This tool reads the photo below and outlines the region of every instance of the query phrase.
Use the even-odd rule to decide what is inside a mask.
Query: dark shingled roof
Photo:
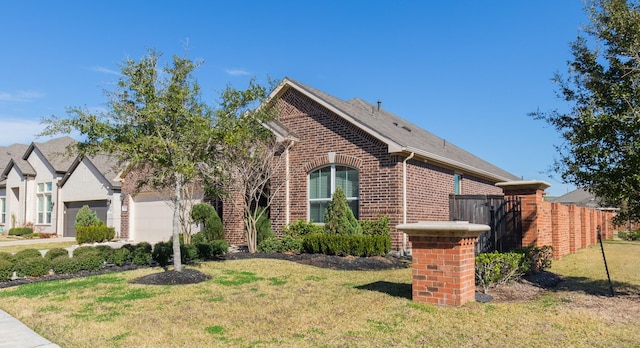
[[[520,180],[520,178],[474,155],[439,137],[383,109],[357,98],[345,101],[289,78],[285,78],[274,92],[274,96],[279,95],[289,88],[294,88],[309,96],[340,115],[348,121],[389,145],[389,153],[407,153],[415,152],[416,156],[421,156],[429,161],[437,163],[497,181],[503,181]]]

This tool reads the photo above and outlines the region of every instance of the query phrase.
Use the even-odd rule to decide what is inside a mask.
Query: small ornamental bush
[[[217,256],[226,254],[228,251],[229,247],[228,243],[224,240],[214,240],[209,243],[211,245],[212,251],[212,255]]]
[[[103,223],[97,215],[96,211],[92,210],[88,205],[83,205],[78,211],[76,215],[75,224],[76,229],[80,227],[99,226],[103,224]]]
[[[191,236],[191,244],[205,243],[209,242],[209,239],[204,231],[201,231],[196,233]]]
[[[274,236],[271,237],[263,240],[258,244],[257,248],[259,252],[271,253],[278,252],[282,252],[283,246],[281,240]]]
[[[362,225],[363,234],[368,235],[390,235],[391,229],[389,225],[389,217],[385,216],[379,216],[377,220],[368,220],[360,221],[361,227]]]
[[[213,259],[214,256],[213,253],[211,244],[210,244],[206,242],[201,242],[199,243],[195,243],[191,244],[196,247],[198,254],[198,259],[205,260]]]
[[[632,231],[626,231],[622,230],[618,231],[618,237],[623,240],[632,241],[636,241],[640,240],[640,229]]]
[[[553,246],[548,246],[536,247],[530,246],[513,251],[524,255],[524,262],[526,266],[527,273],[536,273],[547,269],[551,267],[552,262],[553,258]]]
[[[152,247],[150,243],[146,242],[141,242],[135,245],[135,250],[141,250],[147,253],[152,253]]]
[[[173,254],[172,244],[168,242],[157,242],[154,246],[152,253],[152,257],[160,266],[164,267],[168,265]]]
[[[50,261],[51,267],[56,274],[71,274],[79,272],[81,269],[81,265],[79,261],[78,263],[78,258],[72,258],[60,256],[55,258]]]
[[[14,263],[11,262],[3,259],[0,259],[0,281],[5,281],[10,280],[12,276],[15,269],[14,268]]]
[[[54,248],[47,251],[44,257],[49,260],[60,257],[65,257],[69,258],[69,251],[63,248]]]
[[[182,245],[180,246],[181,250],[181,261],[186,264],[191,263],[197,260],[199,255],[198,254],[198,250],[195,245],[187,244],[186,245]]]
[[[144,247],[140,247],[142,248],[138,248],[133,252],[131,262],[136,265],[148,265],[151,263],[152,259],[152,255],[151,250],[147,251],[148,250]]]
[[[79,247],[78,247],[72,251],[72,255],[73,257],[77,257],[82,255],[86,253],[98,253],[98,250],[93,246],[81,246]]]
[[[312,221],[308,222],[304,220],[299,220],[296,222],[285,226],[284,231],[283,230],[285,236],[300,237],[304,236],[308,234],[317,233],[324,233],[324,227],[319,225],[314,224]]]
[[[42,258],[42,255],[39,250],[30,248],[31,249],[24,249],[19,251],[14,254],[14,257],[17,261],[28,258]]]
[[[362,235],[362,228],[349,207],[344,192],[341,187],[338,187],[334,193],[332,198],[328,205],[325,214],[325,229],[327,234],[348,235]]]
[[[313,253],[320,253],[330,255],[347,256],[347,255],[363,257],[376,256],[384,256],[390,251],[391,245],[390,237],[381,235],[346,235],[324,234],[309,234],[304,237],[303,243],[303,247],[306,252]]]
[[[104,260],[101,254],[97,250],[92,252],[85,252],[78,256],[73,257],[76,261],[80,270],[93,271],[98,271],[104,267]]]
[[[132,253],[135,251],[136,247],[135,245],[129,244],[124,244],[121,248],[127,249],[128,250]]]
[[[0,252],[0,260],[5,261],[7,261],[11,263],[15,263],[16,260],[14,255],[10,253],[6,252]]]
[[[98,246],[94,246],[95,250],[100,254],[101,254],[103,258],[105,261],[109,259],[110,255],[114,252],[114,250],[111,246],[105,245],[96,245]]]
[[[113,252],[109,257],[107,261],[109,263],[114,264],[117,266],[122,266],[130,262],[132,258],[132,254],[130,250],[126,248],[122,247],[123,248],[115,249]]]
[[[33,228],[29,227],[20,227],[18,228],[13,228],[9,229],[9,235],[18,236],[24,236],[33,234]]]
[[[285,252],[300,253],[303,251],[303,237],[284,236],[281,241],[281,252]]]
[[[18,276],[35,277],[42,276],[48,274],[51,269],[51,265],[49,260],[45,259],[42,256],[29,258],[18,259],[15,265],[15,270]]]
[[[476,284],[483,286],[483,292],[486,293],[489,287],[515,281],[521,278],[527,270],[528,266],[526,262],[524,254],[515,252],[505,253],[493,252],[491,253],[480,253],[475,259],[475,274]]]
[[[78,244],[91,243],[96,243],[103,242],[111,240],[115,237],[115,227],[110,227],[103,225],[98,226],[84,226],[76,227],[76,240]]]
[[[224,235],[222,223],[214,207],[206,203],[200,203],[193,206],[191,213],[191,217],[194,222],[203,224],[203,233],[207,241],[223,239]],[[191,243],[194,243],[193,239]]]

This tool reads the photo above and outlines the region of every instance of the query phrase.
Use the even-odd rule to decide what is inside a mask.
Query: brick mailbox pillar
[[[459,221],[445,222],[423,222],[397,225],[397,229],[407,234],[412,245],[412,297],[413,301],[449,306],[458,306],[475,301],[475,264],[474,245],[479,235],[491,228],[487,225],[475,224]]]

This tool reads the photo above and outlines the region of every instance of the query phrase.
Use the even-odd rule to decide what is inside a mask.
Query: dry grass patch
[[[0,242],[0,251],[5,252],[14,253],[24,249],[29,249],[46,250],[54,248],[68,248],[78,243],[74,242],[47,242],[46,243],[47,239],[43,239],[41,243],[34,244],[16,245],[12,245],[8,246],[4,245]]]
[[[515,347],[582,346],[604,347],[640,345],[637,330],[640,320],[640,301],[594,296],[572,290],[549,292],[533,300],[520,303],[472,303],[458,308],[440,307],[410,301],[411,269],[380,271],[334,271],[280,260],[248,259],[205,263],[197,269],[210,276],[210,280],[197,284],[174,286],[138,285],[131,281],[159,270],[148,269],[69,280],[24,285],[0,291],[0,306],[47,338],[63,347],[309,347],[458,346],[511,346]],[[582,296],[604,301],[595,307],[579,305]],[[610,305],[619,301],[628,308],[622,315]],[[575,263],[570,256],[553,267],[568,267]],[[640,284],[631,274],[628,283],[638,288]],[[638,265],[640,253],[634,252],[632,256]]]

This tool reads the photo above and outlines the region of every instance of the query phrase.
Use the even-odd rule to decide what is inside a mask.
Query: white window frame
[[[458,195],[462,194],[462,187],[463,175],[459,173],[455,172],[453,177],[454,179],[453,193],[456,195]]]
[[[6,197],[2,196],[4,197],[0,197],[0,225],[5,225],[6,223],[6,209],[7,211],[6,202]]]
[[[308,187],[307,191],[308,195],[307,214],[307,221],[310,221],[311,217],[311,202],[330,202],[336,189],[336,167],[344,167],[356,171],[358,175],[358,186],[360,182],[360,173],[358,169],[350,166],[339,164],[333,164],[321,167],[320,167],[313,170],[308,173],[307,178]],[[321,170],[326,168],[330,168],[329,187],[330,185],[330,197],[326,198],[311,198],[310,185],[311,180],[310,179],[311,174],[317,171]],[[354,214],[357,219],[359,218],[359,195],[360,191],[358,187],[358,196],[346,196],[347,203],[351,203],[356,202],[358,210]],[[315,223],[321,225],[325,224],[323,222],[312,221]]]
[[[50,225],[52,222],[52,210],[53,206],[52,197],[52,189],[53,185],[52,182],[43,182],[37,184],[37,224],[46,225]]]

